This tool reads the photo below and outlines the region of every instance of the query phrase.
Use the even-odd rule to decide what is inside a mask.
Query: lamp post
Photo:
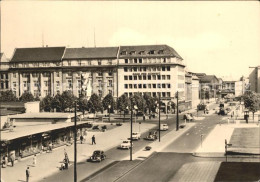
[[[160,93],[159,96],[159,143],[160,141],[160,133],[161,129],[160,126],[161,128],[160,117],[160,106],[161,108],[160,102],[161,104]]]
[[[179,108],[178,110],[179,106],[178,105],[179,105],[178,101],[179,103],[178,98],[179,100],[178,94],[178,90],[176,94],[177,101],[177,108],[176,121],[176,131],[180,130],[179,129]]]
[[[109,124],[110,122],[110,111],[111,105],[108,105],[109,115]]]
[[[132,135],[133,121],[133,108],[132,97],[131,100],[131,105],[130,110],[131,108],[131,117],[130,132],[130,146],[131,144],[130,153],[130,161],[132,161]]]
[[[74,122],[74,182],[77,182],[77,102],[75,102],[75,106],[74,113],[75,111]]]

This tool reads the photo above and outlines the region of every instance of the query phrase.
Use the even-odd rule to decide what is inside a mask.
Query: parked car
[[[135,140],[139,140],[141,138],[141,134],[138,132],[133,132],[132,135],[132,139]]]
[[[144,138],[145,140],[154,141],[157,139],[157,132],[152,132],[154,133],[150,132],[149,135]]]
[[[120,146],[121,149],[130,149],[131,147],[131,141],[129,140],[124,140]],[[133,144],[132,145],[133,147]]]
[[[95,125],[95,127],[94,125],[92,129],[95,130],[99,130],[99,125]]]
[[[105,160],[106,156],[104,152],[105,151],[99,150],[95,150],[89,160],[89,161],[94,162],[102,162],[100,161]]]
[[[169,130],[167,129],[169,128],[167,124],[161,124],[160,126],[160,130],[163,131]]]
[[[183,116],[183,120],[187,119],[185,120],[189,121],[193,121],[193,115],[190,113],[185,114]]]

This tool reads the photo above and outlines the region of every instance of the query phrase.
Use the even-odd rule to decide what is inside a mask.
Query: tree
[[[2,102],[6,102],[17,101],[18,100],[14,94],[11,90],[6,90],[8,91],[1,91],[0,94],[0,101]]]
[[[87,100],[84,96],[85,95],[80,95],[80,97],[78,99],[78,103],[79,109],[83,114],[83,116],[86,109],[87,111],[87,105],[88,101]]]
[[[107,94],[102,101],[103,108],[106,110],[110,109],[108,108],[109,104],[111,107],[110,111],[109,111],[110,113],[112,109],[113,112],[114,108],[114,104],[115,102],[113,97],[112,94]]]
[[[130,105],[130,101],[128,97],[124,94],[123,94],[118,98],[117,103],[117,108],[121,113],[121,111],[125,111],[127,108],[128,107],[129,109]]]
[[[59,94],[55,95],[55,96],[52,101],[51,106],[54,111],[56,108],[56,112],[60,112],[65,110],[62,110],[62,101],[63,103],[62,98],[60,94]]]
[[[74,104],[77,98],[75,97],[71,91],[64,91],[61,96],[62,105],[61,103],[62,108],[61,106],[62,111],[65,111],[69,109],[71,112],[71,110],[74,106]]]
[[[250,111],[248,112],[252,112],[253,114],[253,121],[254,119],[254,113],[258,111],[260,107],[259,108],[259,104],[260,100],[259,97],[256,93],[251,91],[247,91],[243,96],[244,103],[245,107],[246,108]]]
[[[40,103],[41,110],[43,110],[47,112],[49,112],[53,109],[52,108],[53,97],[49,95],[48,95],[44,97]]]
[[[139,110],[143,111],[146,106],[146,103],[144,99],[140,93],[136,93],[138,94],[134,94],[130,99],[132,99],[133,105],[133,106],[136,105],[138,109]]]
[[[29,102],[34,101],[34,96],[29,92],[24,92],[19,99],[21,102]]]
[[[149,112],[150,115],[151,111],[155,111],[156,105],[155,103],[156,99],[146,93],[144,93],[143,98],[144,99],[146,104],[146,108],[150,111]]]
[[[96,93],[92,94],[88,102],[87,101],[87,106],[88,110],[92,113],[95,113],[102,110],[102,105],[100,97],[96,94],[94,94]]]

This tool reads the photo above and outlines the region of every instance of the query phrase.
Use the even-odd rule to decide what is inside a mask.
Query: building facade
[[[9,72],[9,61],[6,57],[4,53],[0,53],[0,79],[1,77],[0,89],[1,91],[5,91],[10,89],[9,78],[10,77]]]
[[[254,67],[251,71],[249,75],[249,78],[250,90],[256,92],[256,93],[260,93],[260,66],[255,66],[257,67]]]
[[[176,93],[178,92],[180,102],[185,102],[188,108],[192,106],[192,101],[195,93],[192,89],[193,75],[185,71],[186,67],[181,56],[171,47],[167,45],[146,45],[142,46],[125,46],[113,47],[77,48],[55,47],[21,48],[15,49],[13,56],[8,64],[8,88],[12,90],[18,98],[25,92],[30,92],[36,97],[42,98],[48,95],[54,96],[68,90],[72,91],[74,95],[78,97],[82,95],[89,98],[94,92],[102,98],[111,93],[115,99],[123,94],[130,96],[136,93],[147,93],[154,97],[160,95],[162,100],[166,103],[170,101],[176,101]]]

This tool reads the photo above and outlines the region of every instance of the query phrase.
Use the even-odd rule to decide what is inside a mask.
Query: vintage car
[[[131,147],[131,141],[129,140],[124,140],[120,146],[119,148],[124,149],[130,149]],[[132,145],[133,147],[133,144]]]
[[[163,131],[169,130],[167,129],[169,128],[167,124],[161,124],[160,126],[160,130]]]
[[[153,134],[150,132],[149,135],[144,138],[145,140],[154,141],[157,139],[157,135],[155,131]]]
[[[132,135],[132,140],[139,140],[141,138],[141,134],[138,132],[133,132]]]
[[[100,161],[105,160],[106,156],[104,153],[104,151],[100,150],[95,150],[89,160],[91,162],[102,162]]]

